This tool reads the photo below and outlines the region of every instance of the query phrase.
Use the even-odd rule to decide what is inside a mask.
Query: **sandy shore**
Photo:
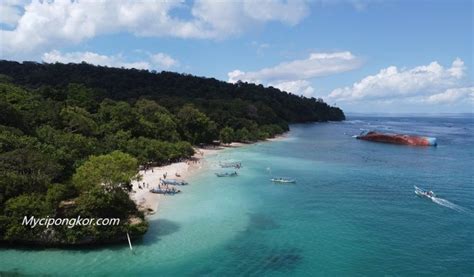
[[[231,147],[238,147],[244,145],[240,143],[233,143],[227,146],[221,146],[210,148],[195,148],[196,152],[192,159],[183,162],[173,163],[165,166],[155,167],[146,170],[141,170],[139,173],[142,177],[140,181],[136,181],[132,182],[133,188],[130,194],[131,199],[137,203],[139,209],[145,211],[148,215],[157,212],[160,201],[164,195],[149,192],[149,190],[158,186],[160,179],[166,174],[168,179],[186,180],[200,170],[204,168],[205,162],[205,157],[216,154],[220,150]],[[183,187],[177,187],[177,189],[181,189]]]
[[[158,209],[160,201],[166,196],[161,194],[151,193],[149,190],[158,186],[160,180],[166,173],[167,179],[188,180],[193,174],[206,167],[206,162],[205,158],[217,154],[220,150],[230,148],[241,147],[249,144],[235,142],[227,145],[202,148],[195,148],[195,153],[192,159],[186,161],[158,167],[154,167],[146,170],[141,170],[139,173],[142,177],[140,181],[136,181],[132,182],[133,188],[130,194],[131,199],[135,201],[139,209],[142,210],[147,214],[154,214]],[[284,139],[286,135],[282,135],[266,141],[272,141]],[[176,189],[183,189],[180,186]]]

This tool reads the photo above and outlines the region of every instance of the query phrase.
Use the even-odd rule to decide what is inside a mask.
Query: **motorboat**
[[[275,177],[270,179],[272,182],[281,183],[296,183],[296,180],[291,178],[285,177]]]
[[[233,177],[238,176],[238,173],[234,171],[235,172],[229,172],[219,173],[215,173],[217,177]]]
[[[437,196],[436,195],[433,191],[428,191],[420,188],[416,186],[414,186],[415,190],[415,194],[419,196],[424,197],[431,199],[432,199]]]

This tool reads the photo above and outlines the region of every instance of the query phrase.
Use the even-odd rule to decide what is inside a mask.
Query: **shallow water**
[[[196,174],[181,194],[167,198],[161,206],[159,213],[151,219],[150,230],[142,241],[134,241],[135,250],[133,255],[127,245],[91,250],[28,250],[0,249],[0,271],[6,273],[59,275],[153,275],[174,276],[178,275],[235,276],[286,276],[423,275],[473,276],[474,272],[474,180],[473,176],[474,126],[472,118],[432,118],[362,117],[358,116],[341,123],[294,125],[287,138],[279,141],[259,143],[242,148],[225,150],[208,159],[212,170]],[[375,128],[383,131],[411,133],[437,137],[439,146],[424,148],[375,143],[357,140],[351,137],[362,130]],[[240,171],[240,176],[232,178],[216,178],[218,160],[241,160],[244,166]],[[415,196],[413,185],[435,191],[438,201],[432,201]],[[273,184],[269,181],[270,174],[293,177],[297,179],[297,184]]]

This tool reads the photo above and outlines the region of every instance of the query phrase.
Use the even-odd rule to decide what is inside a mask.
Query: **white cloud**
[[[125,61],[121,55],[114,55],[110,56],[98,54],[93,52],[80,52],[62,53],[56,50],[54,50],[43,54],[42,60],[47,63],[53,63],[57,62],[64,63],[77,63],[86,62],[90,64],[114,67],[118,67],[142,69],[167,69],[179,65],[178,61],[163,53],[150,54],[148,60],[144,60],[131,62]]]
[[[251,18],[255,20],[264,22],[267,21],[277,20],[286,23],[290,25],[296,25],[300,20],[308,15],[309,11],[306,4],[304,0],[296,0],[284,2],[277,1],[271,0],[249,1],[245,1],[243,6],[245,13]]]
[[[441,93],[431,95],[427,97],[426,102],[436,104],[451,104],[457,102],[464,101],[468,101],[472,103],[474,103],[474,87],[464,87],[460,88],[456,88],[448,89],[445,91]]]
[[[313,97],[314,89],[309,81],[305,80],[295,80],[293,81],[289,81],[272,84],[270,83],[269,85],[277,88],[283,91],[292,92],[293,94],[302,95],[308,97]]]
[[[368,76],[350,86],[336,89],[329,94],[328,98],[335,101],[342,101],[351,102],[372,100],[379,101],[395,100],[403,98],[426,96],[432,95],[444,90],[451,89],[463,86],[463,78],[465,75],[465,68],[464,63],[461,59],[457,58],[453,62],[450,68],[446,68],[435,61],[427,65],[418,66],[411,69],[399,69],[395,66],[391,66],[381,70],[377,74]]]
[[[281,63],[273,67],[264,68],[260,70],[252,72],[244,72],[239,70],[235,70],[228,73],[229,82],[235,82],[239,80],[244,81],[260,83],[265,83],[275,81],[283,82],[284,81],[289,81],[307,79],[335,74],[355,69],[361,66],[361,60],[348,51],[344,52],[324,53],[311,53],[308,58],[304,59]]]
[[[281,63],[273,67],[264,68],[260,70],[251,72],[245,72],[237,69],[228,73],[228,81],[233,83],[239,81],[251,82],[261,84],[270,85],[291,93],[310,97],[313,96],[314,89],[308,80],[318,77],[330,75],[352,70],[360,67],[362,63],[361,59],[352,54],[351,52],[346,51],[344,52],[322,53],[311,53],[306,59],[296,60]]]
[[[155,54],[151,54],[150,57],[151,61],[157,66],[161,68],[167,69],[173,67],[178,66],[179,64],[179,62],[168,55],[163,53],[157,53]]]
[[[21,7],[27,3],[27,1],[25,0],[3,0],[0,4],[0,23],[4,24],[8,26],[13,26],[17,23],[21,16],[22,11]]]
[[[102,1],[90,0],[73,1],[69,0],[41,1],[35,0],[24,6],[24,12],[20,16],[20,9],[9,1],[15,0],[7,0],[9,4],[2,4],[0,10],[9,16],[3,16],[1,21],[16,27],[12,30],[0,30],[0,37],[2,41],[0,52],[1,56],[14,55],[20,53],[39,51],[60,45],[80,42],[102,34],[121,32],[128,32],[138,36],[168,36],[182,38],[204,38],[219,39],[239,34],[260,24],[272,21],[293,25],[301,21],[309,12],[308,4],[302,0],[259,1],[255,0],[232,1],[197,0],[192,3],[179,0],[160,1],[106,0]],[[177,10],[191,13],[182,17],[175,16]]]

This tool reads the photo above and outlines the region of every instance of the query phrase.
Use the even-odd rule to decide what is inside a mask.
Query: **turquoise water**
[[[362,275],[417,276],[428,275],[455,276],[472,276],[474,272],[474,182],[473,176],[474,126],[472,118],[443,118],[351,117],[344,123],[294,125],[287,138],[223,151],[207,160],[211,170],[197,174],[182,194],[167,198],[161,206],[159,213],[151,219],[150,230],[142,241],[134,241],[135,251],[131,253],[127,245],[110,247],[106,249],[64,250],[0,249],[0,272],[21,274],[113,276],[140,275],[181,276],[353,276]],[[351,137],[363,130],[373,128],[386,131],[414,133],[438,137],[439,146],[426,148],[380,144],[357,140]],[[243,165],[238,178],[216,178],[213,174],[217,169],[218,160],[241,160]],[[433,190],[439,197],[437,203],[414,196],[413,185]],[[269,180],[269,167],[274,175],[295,177],[297,184],[272,184]]]

